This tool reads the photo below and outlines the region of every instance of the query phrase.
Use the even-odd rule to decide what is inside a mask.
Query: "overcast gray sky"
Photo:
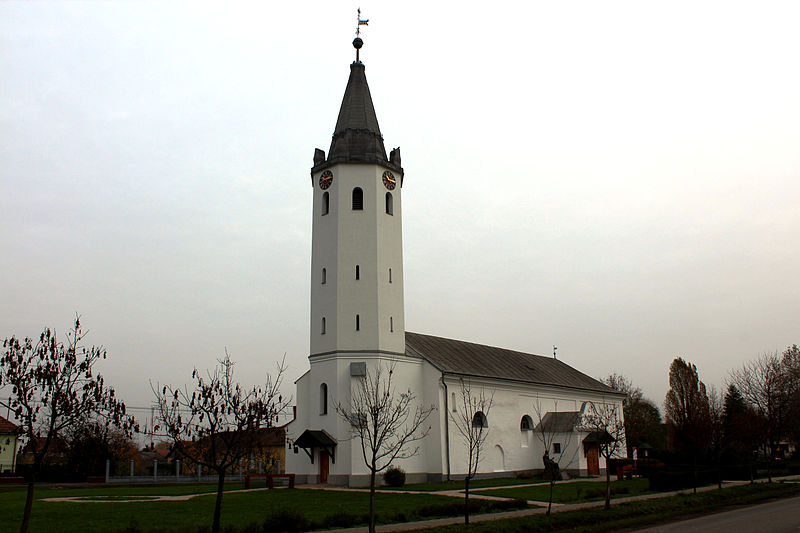
[[[558,345],[558,357],[592,376],[623,372],[661,407],[670,361],[679,354],[696,364],[705,383],[721,386],[728,370],[761,353],[800,343],[800,74],[800,5],[796,2],[361,2],[363,16],[370,19],[362,55],[387,149],[401,145],[404,169],[404,236],[407,329],[547,355]],[[290,382],[307,370],[312,187],[309,176],[314,148],[328,149],[352,59],[356,4],[333,2],[232,3],[104,2],[2,2],[0,17],[0,337],[37,335],[45,325],[64,333],[77,311],[90,331],[89,342],[104,345],[111,356],[100,369],[130,405],[147,406],[151,400],[149,380],[185,383],[193,367],[208,368],[228,347],[243,383],[254,384],[286,352]]]

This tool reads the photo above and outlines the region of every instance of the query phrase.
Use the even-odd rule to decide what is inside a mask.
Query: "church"
[[[360,445],[352,435],[350,424],[337,414],[335,405],[349,403],[355,386],[376,368],[392,368],[396,391],[413,391],[415,406],[435,407],[425,424],[431,428],[425,438],[414,443],[420,453],[396,462],[410,482],[432,482],[465,477],[468,459],[463,438],[453,425],[463,381],[492,398],[492,405],[481,421],[488,431],[478,470],[478,476],[505,476],[543,470],[544,452],[559,461],[562,469],[578,475],[600,475],[606,463],[598,451],[597,436],[581,427],[580,421],[587,405],[610,405],[621,414],[623,395],[557,359],[405,330],[404,309],[402,221],[404,176],[399,147],[387,155],[359,51],[364,42],[358,37],[353,42],[356,51],[328,153],[316,148],[311,173],[313,204],[309,370],[296,381],[296,416],[287,426],[286,472],[294,473],[298,482],[359,486],[369,485],[369,476]],[[534,433],[548,423],[552,441],[542,442]]]

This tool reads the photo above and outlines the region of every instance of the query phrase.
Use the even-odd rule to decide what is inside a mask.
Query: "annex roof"
[[[577,411],[571,411],[569,412],[547,412],[544,416],[541,421],[536,427],[536,431],[542,431],[550,433],[567,433],[573,431],[580,421],[582,415]]]
[[[406,354],[423,358],[443,372],[460,375],[500,379],[526,383],[558,386],[616,395],[621,394],[599,381],[552,357],[545,357],[512,350],[423,334],[406,332]]]

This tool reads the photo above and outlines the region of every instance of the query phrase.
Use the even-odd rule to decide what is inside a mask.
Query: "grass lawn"
[[[189,486],[66,488],[40,488],[35,493],[30,532],[35,533],[105,532],[122,530],[134,524],[145,531],[158,528],[168,532],[199,525],[211,525],[214,504],[213,485],[191,485]],[[310,520],[321,522],[330,515],[347,513],[366,514],[368,510],[368,493],[363,493],[297,489],[291,490],[277,490],[224,494],[221,524],[241,528],[252,522],[262,523],[267,516],[276,511],[287,511],[300,513]],[[452,504],[455,500],[446,496],[401,494],[376,494],[376,506],[379,522],[382,515],[385,521],[395,519],[402,513],[409,519],[419,519],[417,512],[420,508],[434,504]],[[15,531],[20,525],[25,500],[25,489],[0,491],[0,531]],[[185,501],[148,501],[125,503],[112,501],[125,496],[170,495],[198,493],[210,493]],[[43,502],[42,498],[80,496],[107,496],[111,501],[99,503]]]
[[[616,504],[609,509],[597,508],[554,513],[549,517],[542,514],[520,518],[470,524],[468,528],[464,526],[452,526],[435,529],[440,532],[457,533],[531,533],[555,531],[572,532],[611,532],[642,527],[671,520],[682,519],[738,506],[756,504],[775,499],[800,495],[800,484],[780,483],[761,483],[753,485],[745,485],[695,494],[685,494],[657,499]]]
[[[574,503],[584,501],[601,500],[605,498],[605,482],[591,481],[566,483],[560,482],[555,484],[553,491],[553,502],[560,503]],[[502,489],[487,491],[476,491],[476,493],[485,495],[541,501],[548,501],[550,485],[539,485],[539,486]],[[624,497],[650,493],[648,489],[649,481],[643,478],[638,479],[611,481],[612,497]]]
[[[528,478],[513,477],[505,478],[473,479],[470,483],[470,492],[474,488],[480,488],[501,486],[514,485],[520,485],[543,482],[540,476]],[[384,486],[380,487],[381,490],[399,490],[422,491],[464,490],[464,480],[457,481],[448,481],[436,483],[412,484],[407,484],[399,488]]]

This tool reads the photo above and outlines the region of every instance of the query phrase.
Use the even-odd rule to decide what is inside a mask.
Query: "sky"
[[[400,145],[403,155],[405,314],[407,330],[510,348],[558,358],[596,378],[622,372],[660,407],[667,389],[669,363],[678,355],[696,364],[703,382],[722,388],[730,370],[766,351],[780,351],[800,340],[800,75],[798,67],[800,4],[794,2],[697,2],[363,2],[363,61],[387,150]],[[148,417],[153,383],[188,384],[193,368],[209,369],[228,349],[242,384],[255,385],[286,355],[285,391],[308,369],[313,152],[318,146],[327,152],[352,61],[357,4],[338,2],[136,2],[1,2],[0,17],[0,338],[36,336],[47,326],[64,335],[78,313],[89,334],[86,340],[109,351],[99,370],[139,416]]]

